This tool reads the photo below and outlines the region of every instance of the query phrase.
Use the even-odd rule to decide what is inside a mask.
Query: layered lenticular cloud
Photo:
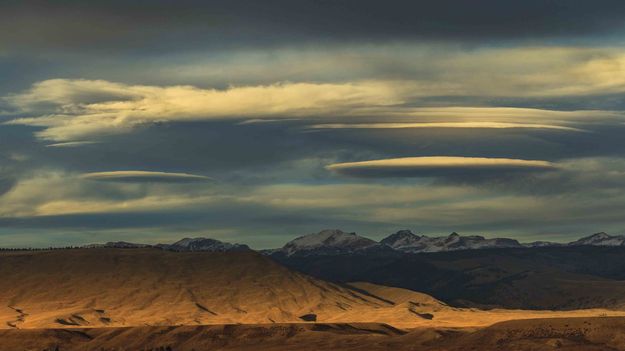
[[[176,183],[199,182],[209,181],[213,179],[205,176],[183,173],[174,173],[147,171],[110,171],[106,172],[100,172],[86,173],[80,176],[82,179],[98,181],[121,182],[155,182]]]
[[[316,124],[309,127],[313,129],[399,129],[422,128],[468,128],[479,129],[483,128],[490,129],[511,129],[515,128],[528,129],[549,129],[580,132],[585,131],[582,129],[571,127],[544,124],[522,123],[488,122],[423,122],[419,123],[350,123],[352,124],[342,123]]]
[[[494,172],[501,174],[507,172],[556,170],[556,165],[547,161],[498,158],[457,157],[436,156],[434,157],[408,157],[355,162],[339,163],[328,165],[325,169],[344,175],[359,177],[425,177],[458,175],[467,176],[474,174],[488,175]]]
[[[517,128],[580,131],[584,128],[575,124],[623,119],[622,112],[595,110],[563,111],[523,108],[495,107],[447,107],[415,108],[408,105],[414,98],[429,94],[416,82],[371,81],[338,83],[283,83],[255,86],[231,87],[223,90],[198,88],[193,86],[164,86],[130,85],[99,80],[78,80],[54,79],[37,83],[25,92],[8,96],[4,99],[21,117],[10,120],[8,124],[32,126],[42,128],[36,133],[40,139],[53,141],[52,146],[77,146],[106,135],[129,133],[139,126],[165,122],[182,122],[233,119],[240,120],[250,119],[263,120],[302,118],[335,120],[349,118],[351,122],[377,115],[375,123],[355,124],[338,123],[316,124],[312,128],[336,129],[341,128],[483,128],[506,129]]]

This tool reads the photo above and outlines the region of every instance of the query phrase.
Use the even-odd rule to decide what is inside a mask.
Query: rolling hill
[[[510,319],[567,316],[625,315],[621,311],[591,310],[564,312],[509,310],[498,309],[489,311],[452,307],[426,294],[409,290],[361,282],[345,284],[332,283],[291,270],[254,251],[210,252],[178,252],[148,248],[124,249],[116,248],[93,248],[43,251],[14,251],[0,252],[0,271],[3,287],[0,291],[0,328],[8,329],[154,326],[289,323],[385,323],[401,328],[428,327],[469,327],[484,326]]]
[[[404,326],[413,326],[431,323],[432,313],[448,309],[445,304],[427,295],[407,291],[397,296],[398,289],[377,286],[370,284],[341,285],[327,282],[288,269],[268,258],[253,251],[211,252],[178,252],[148,248],[125,249],[117,248],[92,248],[43,251],[24,251],[0,252],[0,274],[3,284],[0,294],[0,328],[35,328],[116,327],[150,325],[194,325],[240,323],[355,322],[389,322]]]
[[[60,326],[113,326],[248,323],[299,322],[302,315],[313,314],[322,319],[355,308],[384,306],[389,303],[346,288],[291,271],[254,252],[206,253],[164,251],[156,249],[75,249],[34,252],[0,252],[0,274],[2,280],[0,316],[4,327],[30,328]]]

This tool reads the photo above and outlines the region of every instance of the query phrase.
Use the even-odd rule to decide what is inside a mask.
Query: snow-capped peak
[[[336,229],[328,229],[320,232],[299,237],[287,243],[280,251],[289,256],[301,252],[314,252],[319,254],[338,253],[348,253],[375,246],[379,244],[373,240],[359,236],[355,233],[349,233]]]
[[[156,246],[165,250],[176,251],[201,251],[216,252],[239,251],[251,250],[247,245],[226,243],[218,240],[207,238],[199,237],[197,238],[184,238],[172,244],[159,244]]]
[[[576,241],[569,243],[569,245],[574,246],[588,245],[597,246],[621,246],[625,244],[625,236],[621,235],[616,236],[612,236],[604,232],[600,232],[580,239]]]
[[[390,235],[380,242],[396,250],[413,253],[428,252],[453,251],[470,249],[493,248],[501,248],[522,247],[517,240],[501,238],[487,239],[481,236],[474,235],[472,236],[462,236],[458,233],[454,232],[447,236],[435,237],[420,236],[413,234],[409,231],[404,230]]]
[[[380,241],[380,243],[388,246],[395,249],[399,249],[403,247],[413,247],[419,243],[425,236],[416,235],[409,230],[400,230],[393,234],[392,234]]]
[[[600,241],[613,238],[613,237],[604,232],[598,232],[600,233],[596,233],[588,237],[588,239],[590,239],[594,241]]]
[[[172,244],[173,246],[184,247],[190,247],[200,245],[198,244],[205,245],[214,245],[223,244],[223,243],[219,241],[214,239],[198,237],[199,238],[184,238]]]

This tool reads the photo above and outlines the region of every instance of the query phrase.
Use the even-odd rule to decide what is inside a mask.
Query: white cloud
[[[397,122],[395,123],[339,123],[317,124],[308,127],[312,129],[401,129],[424,128],[466,128],[477,129],[481,128],[492,129],[549,129],[580,132],[585,131],[578,128],[554,125],[542,124],[516,123],[494,122],[423,122],[411,123]]]
[[[483,173],[528,170],[551,170],[556,169],[556,165],[550,162],[537,160],[527,160],[499,158],[458,157],[435,156],[431,157],[411,157],[375,160],[355,162],[338,163],[325,166],[329,170],[343,175],[382,177],[397,176],[427,177],[440,175],[444,176],[456,173],[461,174],[478,171]]]
[[[75,142],[71,142],[55,143],[46,145],[46,147],[54,147],[58,148],[71,147],[77,147],[85,145],[96,144],[97,144],[97,142],[91,141],[73,141]]]

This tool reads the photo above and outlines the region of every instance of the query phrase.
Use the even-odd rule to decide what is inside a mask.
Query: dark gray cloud
[[[590,3],[582,0],[567,1],[563,0],[531,0],[520,2],[504,2],[495,0],[459,1],[454,0],[430,1],[371,1],[289,0],[250,1],[241,0],[203,1],[192,0],[178,1],[161,0],[128,2],[115,0],[94,2],[68,1],[3,1],[0,22],[0,41],[7,47],[94,50],[170,50],[182,47],[260,45],[308,40],[353,40],[450,39],[455,40],[478,39],[518,39],[571,37],[590,34],[603,35],[622,30],[625,7],[621,1],[609,0]]]
[[[141,129],[132,134],[106,137],[99,143],[69,148],[45,147],[46,143],[33,141],[32,153],[39,164],[53,168],[58,167],[79,173],[131,169],[195,173],[221,180],[232,179],[243,182],[266,182],[278,179],[297,179],[310,176],[312,169],[292,170],[292,163],[300,159],[313,159],[328,160],[320,164],[314,177],[328,178],[322,167],[331,162],[353,162],[374,159],[441,155],[454,156],[557,160],[578,157],[617,156],[625,152],[625,145],[621,137],[625,126],[593,126],[590,133],[536,130],[458,129],[453,128],[374,130],[327,130],[311,133],[304,128],[308,122],[300,121],[238,125],[233,122],[209,122],[173,123],[156,125]],[[25,128],[24,137],[28,138],[31,131]]]
[[[0,196],[12,189],[13,187],[16,183],[16,179],[10,176],[4,175],[0,172]]]
[[[396,157],[432,156],[499,157],[503,158],[534,159],[553,161],[575,157],[620,156],[625,154],[625,143],[622,139],[622,133],[625,133],[625,125],[619,122],[587,126],[591,133],[573,133],[560,131],[504,129],[457,129],[453,128],[411,129],[393,129],[325,130],[315,133],[320,140],[329,141],[333,140],[352,145],[354,149],[368,150],[370,158],[362,159],[362,155],[348,154],[338,162],[354,162],[369,159],[378,159]]]
[[[68,148],[44,147],[45,143],[39,143],[40,148],[37,152],[49,166],[58,165],[68,170],[82,173],[87,172],[104,172],[117,169],[135,169],[156,170],[166,172],[183,172],[205,175],[222,181],[225,179],[243,181],[254,179],[262,180],[266,174],[270,179],[275,176],[275,172],[285,174],[282,164],[304,158],[333,155],[339,149],[349,148],[349,143],[304,133],[291,122],[274,124],[237,125],[233,122],[213,121],[207,122],[173,123],[154,125],[137,130],[134,134],[109,136],[102,139],[100,143]]]
[[[323,166],[333,163],[404,157],[438,156],[490,157],[553,161],[581,157],[621,156],[625,151],[625,143],[622,139],[625,125],[614,124],[589,126],[591,132],[583,133],[554,130],[492,129],[456,129],[452,128],[372,130],[326,130],[318,132],[309,132],[304,128],[310,121],[292,121],[238,125],[234,122],[209,121],[204,122],[168,123],[141,128],[131,134],[106,136],[98,144],[86,144],[74,147],[46,147],[47,143],[35,140],[32,136],[33,128],[14,126],[3,126],[0,130],[4,137],[0,142],[7,161],[14,165],[14,173],[27,174],[35,168],[60,169],[80,173],[126,170],[151,170],[165,172],[202,174],[216,179],[256,184],[280,181],[296,181],[310,177],[328,180],[332,174],[323,170]],[[292,166],[302,159],[315,160],[315,164]],[[9,154],[28,156],[21,161],[9,160]]]

